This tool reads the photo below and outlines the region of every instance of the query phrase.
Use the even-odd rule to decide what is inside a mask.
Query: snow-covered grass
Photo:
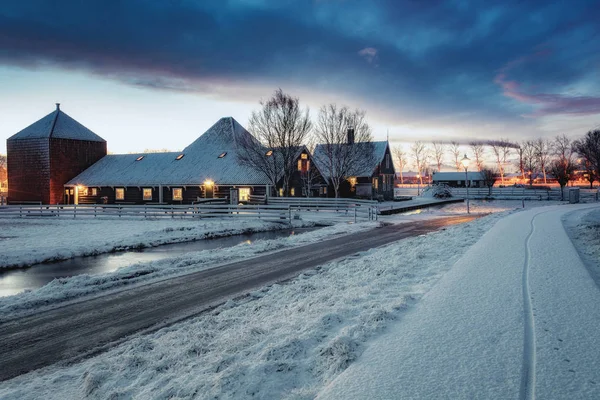
[[[169,220],[123,219],[73,219],[69,220],[59,219],[0,219],[0,243],[2,254],[0,258],[0,268],[29,266],[41,262],[62,260],[80,256],[85,256],[136,248],[152,247],[164,244],[218,237],[253,232],[288,228],[285,224],[255,220],[212,219],[208,220],[183,220],[173,219]]]
[[[270,252],[317,242],[336,236],[372,229],[380,223],[372,221],[355,224],[342,223],[297,235],[271,240],[257,240],[250,244],[242,243],[236,246],[222,249],[197,251],[189,252],[181,256],[154,261],[134,264],[109,273],[92,275],[84,274],[71,277],[56,279],[41,288],[6,297],[0,297],[0,321],[14,318],[25,313],[37,312],[44,308],[55,306],[69,300],[80,299],[85,296],[95,295],[112,290],[128,289],[138,284],[143,284],[180,275],[191,273]],[[233,232],[232,227],[228,230],[221,230],[216,233]],[[205,236],[215,236],[214,232]]]
[[[0,397],[10,399],[61,398],[208,398],[309,399],[357,358],[364,349],[366,341],[378,334],[392,321],[402,317],[404,310],[426,293],[439,279],[504,213],[497,213],[463,225],[450,227],[438,232],[405,240],[308,271],[287,283],[265,287],[241,298],[231,300],[210,312],[146,336],[137,337],[101,355],[77,364],[64,367],[53,366],[0,383]]]
[[[600,210],[596,210],[581,212],[563,221],[568,229],[571,238],[576,246],[577,250],[581,254],[585,261],[590,274],[600,288]]]

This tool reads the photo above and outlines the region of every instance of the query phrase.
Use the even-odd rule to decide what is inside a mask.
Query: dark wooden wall
[[[49,204],[50,200],[50,173],[49,138],[7,140],[7,160],[9,188],[8,197],[8,202],[15,202],[40,201],[45,204]]]
[[[50,171],[49,198],[50,204],[62,203],[64,198],[64,184],[75,177],[107,154],[107,147],[106,142],[99,142],[65,139],[51,138],[49,142],[50,148],[49,156],[50,158]]]

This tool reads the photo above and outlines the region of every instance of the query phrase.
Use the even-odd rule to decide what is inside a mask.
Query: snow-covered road
[[[472,398],[495,399],[600,399],[600,291],[586,269],[564,228],[560,219],[568,213],[599,207],[595,204],[538,208],[511,215],[501,220],[476,243],[423,299],[385,334],[374,340],[359,359],[320,393],[320,399],[447,399]]]

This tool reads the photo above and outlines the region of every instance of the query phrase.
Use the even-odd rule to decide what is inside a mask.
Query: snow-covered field
[[[66,367],[52,366],[0,384],[0,397],[18,399],[49,398],[193,398],[313,398],[319,390],[359,357],[367,341],[380,333],[390,322],[400,318],[408,307],[426,293],[466,250],[505,214],[499,213],[485,217],[465,225],[451,227],[435,233],[402,241],[308,271],[285,284],[262,288],[244,297],[232,300],[208,313],[149,335],[135,338],[97,357]]]
[[[62,260],[78,256],[94,255],[133,248],[151,247],[163,244],[180,242],[252,232],[288,228],[283,224],[254,220],[189,220],[95,219],[51,219],[0,219],[0,242],[2,254],[0,258],[0,268],[26,266],[41,262]]]

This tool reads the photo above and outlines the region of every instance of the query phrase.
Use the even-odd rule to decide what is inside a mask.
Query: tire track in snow
[[[520,399],[525,400],[531,400],[535,399],[536,357],[535,342],[536,344],[535,329],[535,324],[529,284],[529,275],[531,256],[530,241],[535,231],[535,226],[534,222],[539,213],[532,218],[530,225],[530,231],[525,242],[525,257],[522,276],[522,280],[524,325],[524,339],[523,360],[522,375],[520,391]]]

